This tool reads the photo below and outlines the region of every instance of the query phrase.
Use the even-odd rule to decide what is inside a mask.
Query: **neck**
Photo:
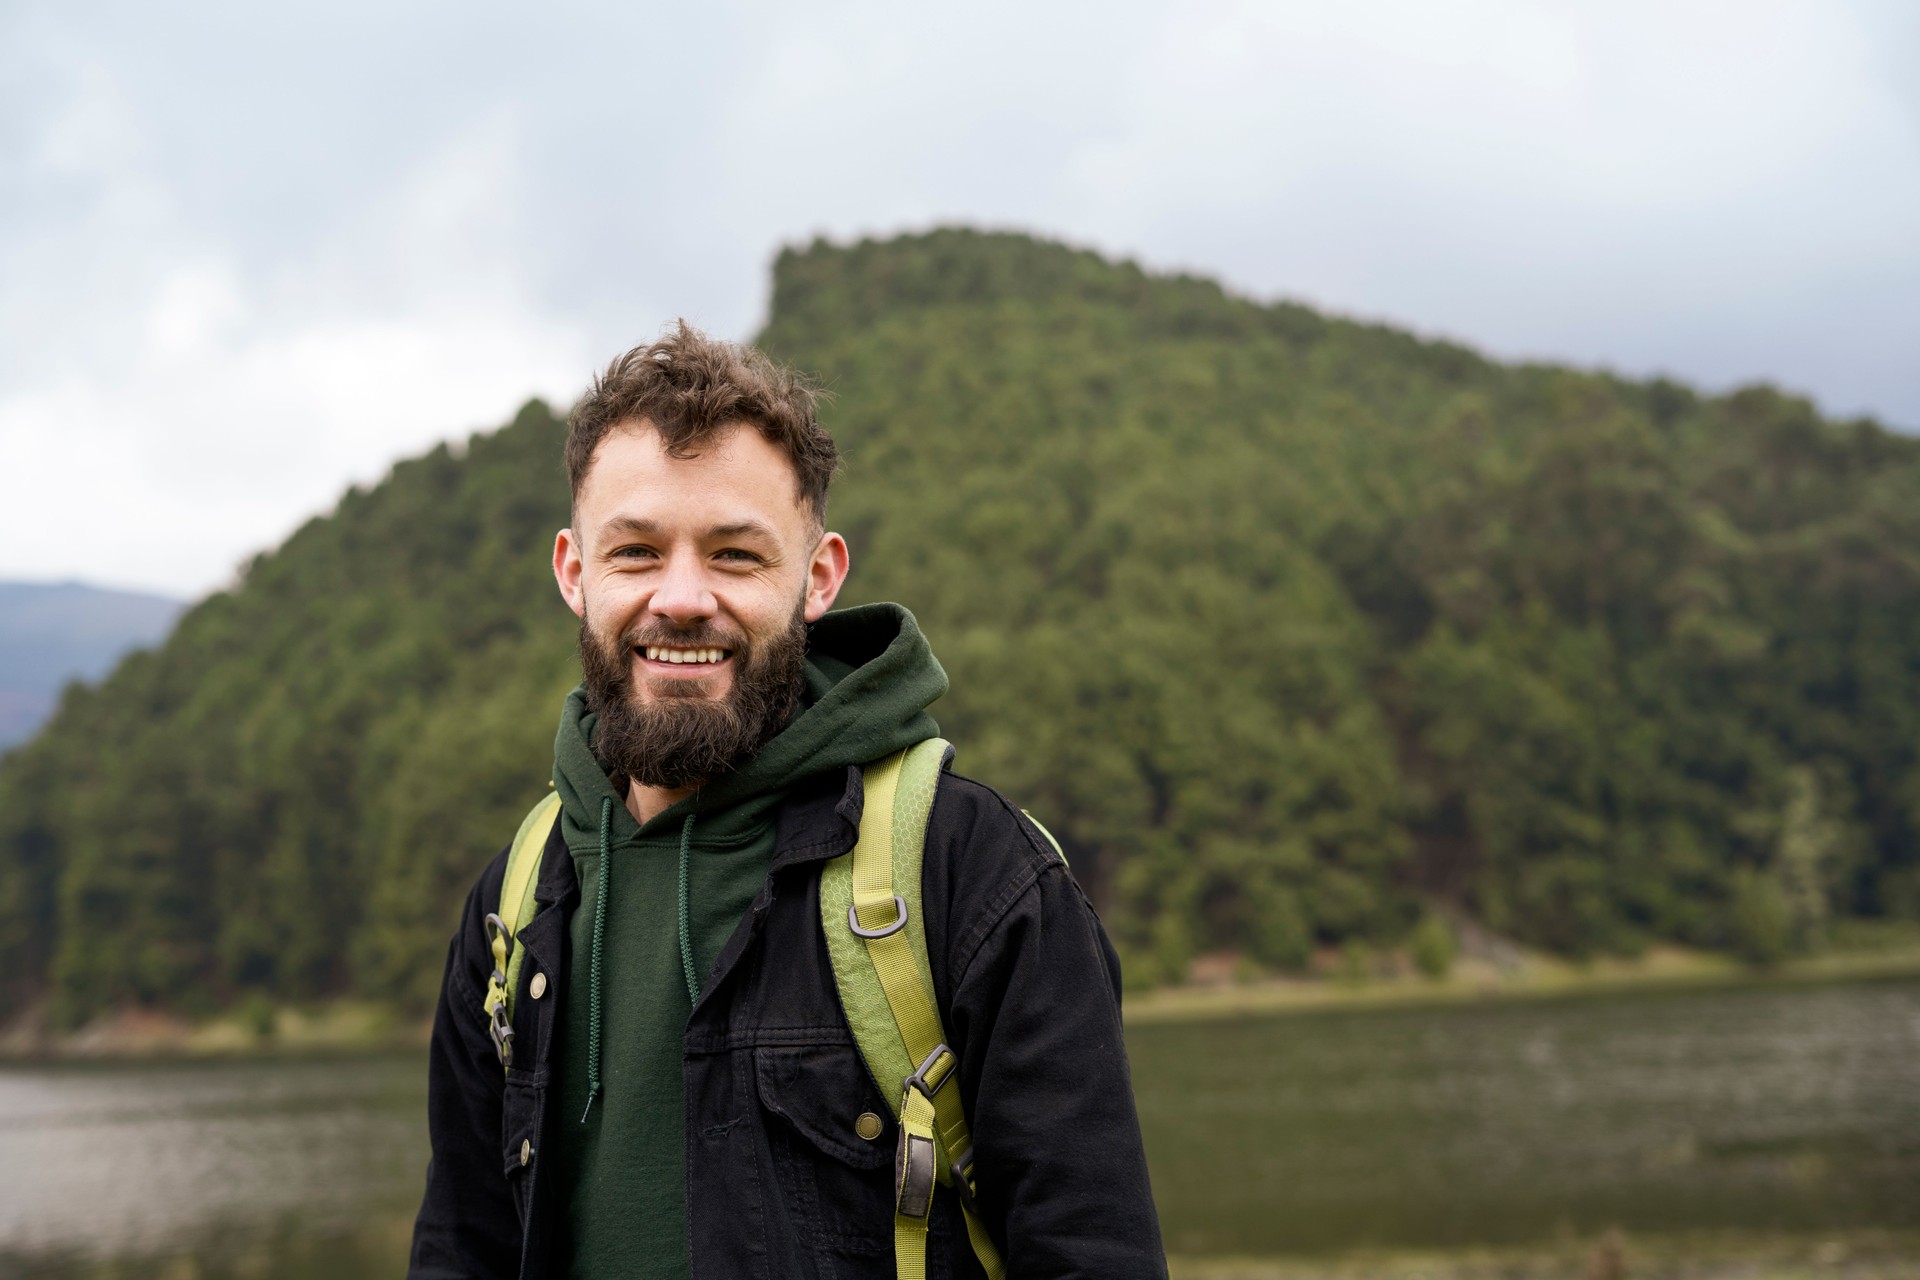
[[[629,778],[625,804],[627,809],[637,822],[643,826],[664,811],[693,793],[698,788],[692,787],[671,789],[643,785]]]

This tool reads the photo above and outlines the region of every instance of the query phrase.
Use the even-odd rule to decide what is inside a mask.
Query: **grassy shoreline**
[[[0,1063],[101,1061],[198,1060],[249,1057],[312,1056],[423,1049],[431,1023],[403,1016],[379,1003],[344,999],[306,1006],[273,1008],[255,1006],[196,1021],[152,1010],[127,1008],[67,1033],[50,1032],[38,1011],[30,1011],[0,1033]]]
[[[1171,1280],[1907,1280],[1920,1256],[1920,1233],[1854,1229],[1808,1235],[1757,1233],[1602,1234],[1530,1245],[1351,1251],[1325,1256],[1250,1257],[1173,1255],[1168,1258]],[[58,1277],[62,1280],[124,1280],[154,1276],[228,1280],[269,1275],[286,1280],[338,1276],[399,1274],[405,1267],[413,1215],[408,1214],[383,1214],[350,1230],[303,1236],[295,1230],[238,1245],[228,1239],[215,1246],[192,1240],[155,1255],[111,1258],[0,1255],[0,1273]]]
[[[1653,948],[1639,958],[1600,958],[1584,965],[1534,954],[1504,968],[1478,959],[1459,962],[1445,978],[1433,979],[1407,972],[1356,979],[1322,977],[1203,982],[1160,988],[1128,996],[1124,1015],[1129,1024],[1352,1009],[1412,1007],[1623,994],[1648,991],[1808,985],[1920,976],[1920,945],[1906,944],[1898,947],[1826,952],[1795,959],[1767,969],[1754,969],[1724,955],[1673,948]]]
[[[1582,965],[1536,954],[1502,967],[1481,960],[1462,960],[1444,979],[1430,979],[1404,970],[1357,979],[1325,977],[1200,981],[1128,995],[1124,1018],[1129,1025],[1332,1011],[1463,1005],[1679,990],[1806,985],[1920,977],[1920,944],[1820,953],[1758,971],[1723,955],[1659,947],[1636,959],[1604,958]],[[373,1002],[345,999],[308,1006],[235,1010],[197,1021],[150,1010],[128,1008],[67,1033],[51,1032],[39,1010],[30,1010],[0,1032],[0,1063],[292,1056],[418,1049],[425,1044],[430,1025]]]
[[[1321,1258],[1169,1257],[1171,1280],[1897,1280],[1914,1275],[1920,1255],[1920,1233],[1851,1230],[1811,1235],[1745,1233],[1624,1235],[1613,1231],[1598,1237],[1541,1245],[1430,1250],[1358,1251]]]

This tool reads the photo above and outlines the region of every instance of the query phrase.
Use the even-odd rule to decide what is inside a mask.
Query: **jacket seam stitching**
[[[449,1002],[455,1008],[470,1007],[477,1008],[483,999],[480,987],[474,983],[467,971],[465,963],[453,969],[449,976],[450,985],[458,989],[454,993],[458,998]]]
[[[962,958],[949,977],[949,990],[957,990],[964,983],[976,958],[1010,912],[1027,894],[1037,889],[1043,876],[1056,869],[1065,869],[1050,848],[1044,849],[1040,847],[1024,817],[998,792],[974,782],[994,799],[1027,844],[1030,857],[1021,870],[982,911],[980,918],[964,937]],[[957,779],[967,783],[971,779]]]
[[[1007,917],[1025,898],[1039,890],[1042,878],[1052,869],[1029,870],[1022,882],[1014,882],[1001,891],[1004,902],[997,899],[983,911],[982,919],[970,933],[966,952],[950,981],[950,989],[957,990],[966,981],[972,965],[989,940],[996,934]]]

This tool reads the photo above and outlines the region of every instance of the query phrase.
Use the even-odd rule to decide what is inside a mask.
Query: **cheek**
[[[624,627],[630,623],[633,615],[643,602],[642,594],[627,575],[607,574],[596,580],[582,583],[583,604],[588,615],[601,625]]]
[[[742,615],[756,635],[763,639],[783,633],[792,625],[795,617],[805,611],[811,582],[804,575],[795,580],[785,578],[766,584],[766,589],[755,598],[751,616]]]

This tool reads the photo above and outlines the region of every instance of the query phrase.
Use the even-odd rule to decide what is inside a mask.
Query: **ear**
[[[559,590],[570,609],[578,616],[584,617],[583,567],[581,548],[572,528],[562,528],[556,535],[553,553],[553,571]]]
[[[816,621],[830,609],[849,572],[850,558],[846,542],[840,534],[826,531],[821,537],[814,551],[810,565],[804,616],[807,622]]]

